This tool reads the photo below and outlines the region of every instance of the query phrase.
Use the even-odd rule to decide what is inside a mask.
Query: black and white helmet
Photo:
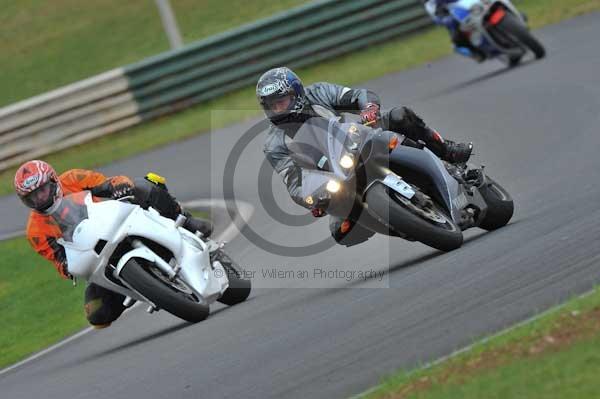
[[[264,73],[259,79],[256,88],[256,92],[257,98],[263,109],[267,118],[275,124],[293,121],[297,117],[301,115],[307,102],[303,85],[299,77],[291,70],[285,67],[278,67],[270,70]]]

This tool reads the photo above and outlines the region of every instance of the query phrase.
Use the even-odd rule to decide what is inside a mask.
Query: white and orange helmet
[[[30,208],[40,212],[46,212],[61,200],[63,194],[57,174],[53,167],[43,161],[37,160],[33,160],[27,162],[20,166],[15,175],[14,182],[14,187],[17,194],[24,204]]]

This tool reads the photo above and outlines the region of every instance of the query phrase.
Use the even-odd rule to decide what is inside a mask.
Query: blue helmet
[[[269,70],[262,75],[257,82],[256,91],[257,98],[263,109],[268,119],[275,124],[292,121],[297,117],[301,115],[307,102],[303,85],[299,77],[291,70],[285,67],[280,67]]]

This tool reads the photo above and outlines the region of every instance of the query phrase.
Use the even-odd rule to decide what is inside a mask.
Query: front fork
[[[485,184],[486,180],[484,170],[486,166],[482,164],[480,168],[469,169],[468,165],[458,166],[449,163],[445,163],[448,171],[460,184],[464,189],[468,199],[471,204],[461,209],[460,214],[460,221],[457,223],[462,230],[477,226],[484,216],[487,211],[487,205],[483,206],[485,203],[478,190]]]
[[[179,276],[181,266],[178,262],[172,265],[172,261],[169,263],[156,254],[154,254],[153,261],[154,265],[172,281]],[[226,242],[216,242],[212,240],[203,239],[203,235],[199,230],[195,234],[198,239],[202,240],[211,255],[211,266],[214,270],[212,259],[213,259],[212,254],[225,246]],[[153,253],[141,240],[135,239],[130,243],[134,249],[146,250]],[[148,313],[152,313],[158,309],[155,304],[136,291],[122,280],[121,281],[123,282],[132,290],[145,299],[149,304],[147,311]],[[176,228],[182,227],[187,219],[184,215],[180,214],[175,221]],[[127,295],[122,304],[127,307],[131,306],[136,301]],[[119,271],[116,271],[117,277],[118,278]]]

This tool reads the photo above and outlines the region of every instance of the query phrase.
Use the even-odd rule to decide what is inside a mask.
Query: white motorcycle
[[[544,58],[545,50],[542,44],[529,31],[526,18],[509,0],[459,0],[454,2],[447,3],[447,9],[454,19],[459,22],[459,29],[468,36],[472,44],[484,52],[490,58],[498,58],[512,66],[517,65],[526,53],[528,49],[532,51],[537,59]]]
[[[65,196],[50,216],[62,231],[62,238],[58,241],[65,249],[69,272],[75,279],[80,278],[125,296],[124,305],[128,307],[137,301],[148,303],[148,313],[161,309],[190,322],[199,322],[209,315],[209,306],[216,301],[231,305],[243,302],[250,295],[251,285],[250,280],[244,279],[241,271],[222,250],[220,245],[213,241],[203,239],[200,232],[193,234],[181,227],[186,220],[182,214],[176,221],[163,217],[153,208],[146,209],[129,202],[133,197],[116,200],[97,200],[88,190]]]

